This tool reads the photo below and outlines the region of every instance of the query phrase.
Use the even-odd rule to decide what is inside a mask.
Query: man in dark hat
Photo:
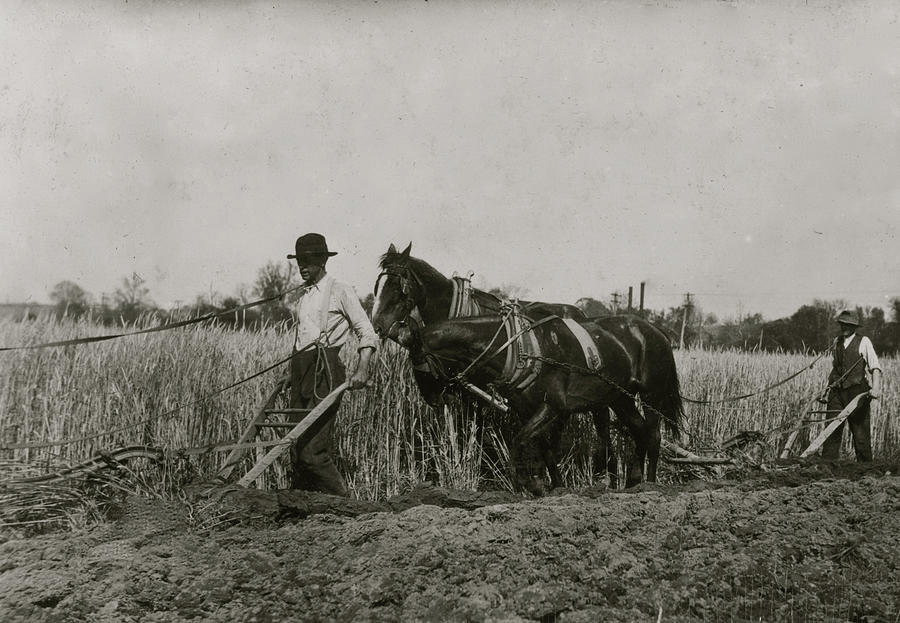
[[[295,253],[286,257],[296,260],[303,282],[298,299],[291,309],[295,318],[294,352],[290,368],[291,408],[312,408],[346,379],[345,368],[339,356],[340,348],[349,341],[351,331],[358,340],[359,362],[349,381],[349,390],[364,388],[368,380],[370,360],[377,347],[378,338],[352,287],[338,281],[326,273],[325,266],[328,258],[337,254],[329,250],[324,236],[309,232],[296,240]],[[291,450],[292,468],[292,488],[318,491],[347,496],[345,484],[332,459],[332,423],[340,404],[338,399]],[[292,421],[298,421],[303,416],[294,416]]]
[[[872,461],[872,454],[870,436],[870,401],[880,398],[882,371],[876,354],[869,338],[858,333],[860,322],[856,312],[844,309],[836,318],[841,333],[834,341],[833,367],[829,377],[827,409],[834,415],[842,411],[858,394],[867,394],[846,420],[851,432],[857,461]],[[844,426],[843,422],[822,445],[822,457],[828,459],[838,459]]]

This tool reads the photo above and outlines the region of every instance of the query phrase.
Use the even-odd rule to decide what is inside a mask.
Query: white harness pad
[[[575,320],[571,318],[562,318],[563,321],[580,344],[582,348],[585,359],[586,366],[589,370],[594,371],[598,370],[602,365],[602,361],[596,344],[586,329]]]
[[[455,275],[451,279],[452,291],[451,303],[448,318],[450,319],[476,316],[481,314],[481,309],[471,295],[471,283],[470,279]]]

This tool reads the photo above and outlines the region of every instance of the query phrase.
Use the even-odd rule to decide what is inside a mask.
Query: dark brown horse
[[[426,364],[420,340],[415,337],[421,328],[448,319],[486,314],[499,314],[503,302],[496,295],[474,288],[464,289],[469,285],[467,280],[446,277],[425,261],[410,255],[411,242],[401,253],[392,243],[380,261],[380,273],[375,286],[375,299],[372,321],[377,333],[402,345],[409,351],[415,380],[424,400],[433,407],[438,407],[444,402],[447,383],[432,373]],[[597,464],[604,465],[614,486],[617,475],[617,461],[612,449],[608,412],[605,408],[602,413],[593,414],[599,442],[595,455]],[[523,301],[522,305],[530,316],[539,318],[551,315],[580,320],[586,319],[581,310],[575,305]],[[549,470],[557,470],[555,460],[558,440],[540,438],[537,444]]]
[[[470,292],[471,304],[467,307],[459,304],[459,281],[446,277],[423,260],[410,256],[411,244],[400,253],[392,243],[380,262],[381,272],[376,283],[373,325],[380,336],[392,339],[409,349],[415,379],[426,402],[434,406],[440,404],[447,385],[446,381],[435,376],[429,368],[417,334],[423,328],[465,314],[500,314],[502,301],[492,294],[475,289]],[[612,317],[594,320],[630,349],[640,366],[672,354],[667,341],[659,342],[659,331],[645,322],[631,323],[632,317]],[[608,409],[603,408],[592,412],[600,443],[597,449],[597,464],[606,466],[611,482],[615,483],[617,468],[615,456],[611,450]],[[531,318],[543,318],[551,315],[581,321],[587,320],[579,308],[572,305],[522,302],[522,310]],[[553,456],[558,447],[559,430],[551,430],[551,439],[543,439],[543,451],[549,472],[559,472]]]
[[[524,318],[521,325],[513,321],[521,316],[512,307],[505,317],[498,315],[454,319],[424,326],[420,334],[422,348],[435,374],[452,383],[464,380],[480,387],[490,387],[507,399],[515,412],[520,415],[522,426],[509,448],[516,481],[523,486],[533,484],[529,468],[519,460],[525,445],[543,434],[557,442],[568,415],[579,412],[605,413],[608,407],[612,408],[635,442],[635,450],[627,476],[627,487],[641,482],[647,458],[647,481],[655,481],[660,448],[660,423],[664,422],[670,435],[677,438],[682,412],[679,382],[670,343],[664,334],[643,319],[633,316],[621,316],[579,321],[579,325],[590,335],[599,352],[599,358],[592,366],[570,323],[552,316],[537,320]],[[561,485],[561,478],[554,461],[550,473],[552,486]],[[525,336],[532,340],[529,348]]]

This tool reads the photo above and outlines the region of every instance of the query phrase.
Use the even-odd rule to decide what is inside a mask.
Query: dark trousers
[[[292,476],[291,488],[324,492],[344,496],[348,495],[343,477],[337,469],[332,458],[332,424],[341,402],[339,398],[297,442],[291,449]],[[294,354],[291,360],[291,389],[290,408],[311,409],[345,380],[345,369],[339,358],[337,348],[305,350]],[[305,414],[289,415],[289,421],[300,421]]]
[[[831,459],[838,458],[845,423],[849,425],[857,461],[865,462],[872,460],[870,428],[870,402],[867,397],[862,399],[857,407],[849,416],[846,421],[837,428],[822,445],[822,458]],[[835,388],[831,390],[827,406],[831,417],[835,416],[849,404],[853,398],[861,393],[868,391],[869,387],[867,384],[860,384],[845,388]]]

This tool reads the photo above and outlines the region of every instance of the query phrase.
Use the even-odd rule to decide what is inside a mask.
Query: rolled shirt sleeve
[[[352,287],[345,284],[336,283],[341,309],[349,324],[351,330],[359,342],[358,349],[369,348],[377,350],[379,340],[368,317]]]
[[[867,371],[870,373],[874,370],[882,370],[871,340],[867,337],[863,335],[860,341],[859,352],[866,362]]]

